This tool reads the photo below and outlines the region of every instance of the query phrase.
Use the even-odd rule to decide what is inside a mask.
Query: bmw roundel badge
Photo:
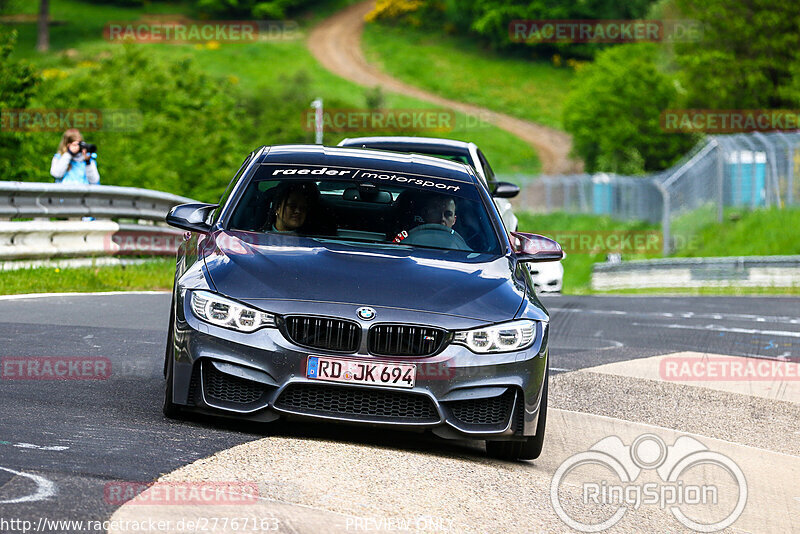
[[[357,310],[357,316],[361,319],[367,321],[374,319],[376,316],[376,312],[373,308],[369,307],[362,307]]]

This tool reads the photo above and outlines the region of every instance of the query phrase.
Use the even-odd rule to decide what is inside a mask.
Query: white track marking
[[[599,315],[636,316],[645,317],[663,317],[672,318],[677,317],[699,319],[730,320],[735,320],[761,322],[768,322],[792,324],[800,324],[800,318],[791,316],[770,316],[747,314],[717,313],[719,312],[702,313],[678,311],[674,312],[657,312],[635,311],[608,310],[598,309],[580,309],[549,307],[549,311],[569,313],[585,313]]]
[[[29,443],[22,442],[20,443],[15,443],[11,444],[11,446],[19,448],[40,450],[47,451],[62,451],[70,448],[67,446],[41,446]]]
[[[22,497],[16,499],[0,500],[0,504],[9,504],[40,501],[48,498],[56,494],[56,487],[54,483],[40,476],[13,470],[0,466],[0,470],[6,471],[15,475],[27,478],[33,481],[37,484],[37,489],[35,493]]]
[[[712,325],[698,326],[674,324],[642,323],[634,322],[630,325],[637,326],[652,327],[672,329],[682,329],[706,331],[717,331],[735,333],[765,335],[769,335],[781,337],[793,337],[800,338],[800,332],[773,330],[764,330],[730,327],[726,327],[719,325]]]

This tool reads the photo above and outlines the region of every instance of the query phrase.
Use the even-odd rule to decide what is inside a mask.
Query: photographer
[[[73,128],[65,131],[60,142],[57,152],[52,159],[50,173],[56,180],[56,183],[73,184],[99,184],[100,178],[95,161],[96,155],[96,146],[85,143],[79,131]]]

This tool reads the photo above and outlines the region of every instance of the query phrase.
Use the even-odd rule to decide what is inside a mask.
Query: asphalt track
[[[109,359],[112,371],[106,380],[0,380],[0,520],[31,520],[35,526],[40,519],[107,520],[118,506],[103,494],[107,484],[119,481],[146,482],[219,451],[269,435],[284,439],[312,435],[354,444],[378,442],[400,451],[432,451],[432,462],[440,454],[463,448],[428,436],[349,430],[344,434],[338,426],[293,424],[270,427],[251,427],[211,420],[167,421],[159,412],[163,389],[162,368],[169,294],[74,295],[33,298],[1,298],[0,303],[0,358],[18,358],[90,356]],[[800,298],[715,297],[582,297],[546,296],[542,298],[552,315],[551,366],[556,375],[602,365],[685,351],[774,359],[800,359]],[[1,532],[17,532],[13,527],[0,523]],[[42,532],[71,532],[75,529],[49,529]]]

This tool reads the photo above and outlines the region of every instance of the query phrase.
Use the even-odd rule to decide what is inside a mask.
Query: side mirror
[[[492,196],[498,198],[511,198],[515,197],[519,194],[520,190],[519,186],[515,184],[508,182],[497,182],[494,191],[492,192]]]
[[[166,216],[166,222],[170,225],[185,230],[207,234],[211,229],[211,225],[206,222],[210,213],[219,206],[215,204],[195,203],[188,203],[174,206]]]
[[[564,256],[561,246],[554,240],[541,235],[528,233],[516,232],[510,232],[512,246],[517,256],[518,261],[525,262],[534,262],[557,261],[561,260]]]

